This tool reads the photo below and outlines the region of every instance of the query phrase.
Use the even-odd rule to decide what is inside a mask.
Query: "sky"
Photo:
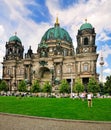
[[[97,62],[97,72],[99,75],[101,71],[100,63],[99,65],[100,60],[100,56],[102,55],[104,59],[103,74],[103,81],[105,81],[106,77],[110,75],[111,75],[111,0],[0,0],[0,79],[2,76],[2,64],[3,58],[5,55],[5,47],[6,43],[12,35],[13,36],[17,31],[17,36],[21,39],[23,47],[25,48],[24,53],[26,53],[29,47],[30,46],[31,46],[34,53],[36,53],[39,42],[40,43],[41,39],[44,34],[49,28],[53,27],[57,16],[58,16],[60,27],[64,28],[70,35],[73,41],[74,48],[78,47],[77,46],[76,38],[78,30],[79,30],[81,25],[85,22],[85,19],[87,19],[87,22],[91,24],[95,29],[96,34],[96,38],[97,52],[99,55]]]

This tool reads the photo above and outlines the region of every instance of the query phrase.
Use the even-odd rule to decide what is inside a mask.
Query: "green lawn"
[[[63,98],[58,99],[56,98],[44,98],[28,97],[20,98],[22,99],[15,97],[4,97],[0,96],[0,112],[9,113],[26,115],[42,117],[58,118],[65,119],[85,120],[89,120],[106,121],[111,121],[111,99],[93,99],[93,106],[92,108],[88,108],[87,103],[87,101],[82,101],[81,99],[77,99]]]

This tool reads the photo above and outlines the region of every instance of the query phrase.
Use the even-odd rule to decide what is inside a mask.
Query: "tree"
[[[100,90],[100,94],[103,95],[105,91],[104,88],[104,84],[103,83],[99,83]]]
[[[105,93],[109,93],[111,96],[111,75],[106,77],[106,81],[104,87],[104,89]]]
[[[2,81],[2,80],[1,78],[0,81],[0,85]]]
[[[100,92],[100,88],[98,82],[94,79],[96,78],[92,77],[89,79],[89,82],[87,88],[88,92],[90,92],[95,93]]]
[[[49,93],[51,93],[52,89],[51,85],[49,81],[46,81],[43,87],[43,91]]]
[[[26,83],[25,80],[21,80],[23,81],[20,81],[18,85],[18,89],[20,92],[24,92],[27,91]]]
[[[64,79],[64,81],[63,79],[60,85],[60,93],[69,93],[70,92],[70,88],[68,83],[67,80]]]
[[[6,82],[7,81],[2,80],[0,84],[0,90],[3,91],[8,91],[8,87],[9,88]]]
[[[79,96],[79,93],[84,91],[84,86],[79,78],[78,78],[75,83],[74,87],[73,91],[74,89],[74,92],[77,92]]]
[[[32,83],[32,87],[31,91],[34,92],[40,92],[40,84],[38,80],[35,80],[33,84]]]

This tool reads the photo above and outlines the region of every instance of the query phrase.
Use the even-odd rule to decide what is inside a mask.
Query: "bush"
[[[2,80],[0,84],[0,91],[8,91],[8,87],[9,88],[6,82],[7,81]]]
[[[74,89],[74,92],[78,93],[78,97],[79,95],[79,93],[84,91],[84,87],[80,79],[78,78],[75,83],[74,87],[73,91]]]
[[[33,84],[32,85],[31,91],[35,93],[38,92],[40,92],[40,84],[38,80],[35,80]]]
[[[62,81],[59,87],[60,87],[60,93],[69,93],[70,92],[70,88],[68,83],[67,80],[63,79],[65,80],[62,80]]]
[[[50,85],[49,81],[46,81],[44,85],[43,86],[43,92],[50,93],[51,93],[52,89],[51,85]]]
[[[23,79],[22,81],[20,81],[18,85],[18,89],[20,92],[24,92],[27,91],[26,87],[26,83]]]

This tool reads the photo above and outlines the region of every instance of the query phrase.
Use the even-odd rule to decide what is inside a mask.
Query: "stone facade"
[[[42,84],[46,81],[50,81],[53,86],[58,83],[63,79],[65,79],[70,83],[72,78],[73,82],[74,83],[77,78],[80,78],[82,83],[86,86],[89,81],[90,76],[91,77],[96,77],[94,78],[98,80],[98,75],[96,72],[96,64],[98,56],[96,52],[95,38],[96,34],[94,29],[91,24],[87,23],[87,22],[82,25],[78,31],[77,36],[77,45],[76,52],[74,51],[74,47],[72,41],[72,40],[68,33],[65,29],[61,28],[58,22],[58,17],[53,27],[47,30],[41,39],[41,41],[37,49],[37,53],[33,53],[33,52],[30,45],[28,52],[27,50],[27,52],[24,57],[24,48],[21,41],[16,35],[11,37],[7,43],[6,41],[6,53],[4,57],[3,64],[3,79],[6,80],[10,87],[9,90],[17,90],[18,83],[22,80],[26,80],[30,85],[34,80],[40,80],[41,84]]]

